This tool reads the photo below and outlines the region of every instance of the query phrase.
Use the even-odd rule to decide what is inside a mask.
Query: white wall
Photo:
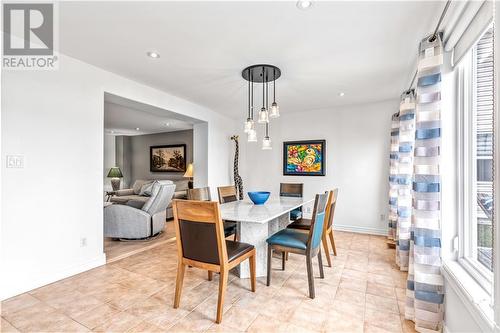
[[[390,101],[334,108],[328,110],[306,111],[289,115],[284,114],[280,118],[271,120],[270,134],[274,149],[267,151],[261,149],[262,126],[258,124],[259,143],[247,143],[242,133],[242,162],[244,166],[241,173],[245,186],[245,190],[269,190],[275,194],[279,191],[279,182],[304,182],[305,196],[310,196],[335,187],[339,187],[339,200],[336,210],[335,224],[338,229],[386,235],[387,225],[386,218],[381,219],[381,214],[387,215],[388,205],[388,191],[389,147],[391,115],[398,110],[399,103],[397,99]],[[282,176],[282,167],[283,141],[307,140],[326,139],[327,152],[326,163],[327,171],[325,177]]]
[[[104,190],[111,191],[112,187],[110,182],[110,178],[107,178],[107,174],[112,167],[116,166],[115,155],[116,157],[116,141],[114,135],[104,134],[104,151],[103,155],[104,157],[103,174],[104,180],[103,178]]]
[[[104,91],[113,94],[199,119],[208,123],[205,133],[209,154],[195,148],[195,160],[199,160],[202,167],[207,169],[206,182],[213,186],[229,183],[230,163],[230,129],[235,128],[233,121],[203,107],[65,56],[61,55],[58,71],[4,71],[2,83],[2,117],[1,121],[2,163],[1,260],[2,266],[0,298],[4,299],[104,263],[102,226],[103,212],[102,204],[103,182],[103,117]],[[5,155],[19,155],[25,156],[25,169],[5,169]],[[81,237],[87,238],[87,247],[80,247]],[[200,141],[195,133],[195,144]]]
[[[193,130],[189,129],[190,130],[185,130],[133,136],[130,136],[130,151],[127,160],[129,160],[131,165],[131,177],[132,181],[139,179],[168,179],[170,180],[179,179],[187,181],[184,177],[184,172],[150,172],[150,146],[186,144],[186,149],[185,154],[186,166],[193,162]]]
[[[469,309],[465,306],[463,301],[451,286],[449,281],[445,280],[445,290],[444,319],[445,333],[462,333],[485,332],[474,318]]]

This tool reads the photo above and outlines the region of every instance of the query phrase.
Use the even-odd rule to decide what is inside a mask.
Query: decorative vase
[[[120,189],[120,185],[121,181],[120,178],[111,178],[111,183],[113,191],[118,191]]]

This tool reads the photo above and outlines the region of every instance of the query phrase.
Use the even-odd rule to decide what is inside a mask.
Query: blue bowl
[[[248,195],[249,197],[255,205],[261,205],[265,203],[268,199],[271,193],[269,192],[261,191],[257,191],[255,192],[248,192]]]

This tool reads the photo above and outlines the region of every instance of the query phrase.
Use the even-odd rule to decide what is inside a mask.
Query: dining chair
[[[221,204],[224,203],[236,201],[238,200],[237,196],[236,187],[234,186],[222,186],[217,188],[218,192],[219,201]]]
[[[187,196],[188,200],[207,201],[211,201],[210,187],[204,187],[202,188],[188,189],[187,192]],[[237,239],[236,229],[236,223],[234,222],[224,222],[224,227],[225,237],[230,237],[228,236],[234,235],[234,241],[238,240]]]
[[[201,188],[187,189],[187,198],[188,200],[207,201],[211,201],[210,187],[203,187]]]
[[[303,196],[303,183],[280,183],[280,197],[297,197],[302,198]],[[302,217],[302,207],[298,207],[290,212],[290,219],[293,221],[297,220]]]
[[[174,221],[177,243],[178,263],[174,302],[174,309],[179,307],[185,271],[187,265],[213,272],[220,273],[216,323],[221,323],[225,292],[228,282],[229,270],[235,267],[245,260],[249,258],[251,280],[251,290],[255,293],[256,283],[256,252],[254,246],[249,244],[227,240],[225,239],[219,203],[210,201],[174,200],[173,205]]]
[[[223,186],[217,188],[218,192],[219,202],[221,204],[236,201],[238,200],[237,196],[236,187],[234,186]],[[234,234],[234,240],[236,241],[238,236],[237,233],[237,225],[236,221],[231,221],[225,220],[224,223],[225,229],[229,235]]]
[[[337,253],[333,233],[333,221],[335,210],[338,194],[338,188],[336,188],[328,192],[328,198],[325,216],[326,223],[324,224],[324,228],[322,236],[322,242],[325,254],[327,261],[329,267],[332,267],[332,264],[328,244],[328,239],[329,237],[333,250],[334,256],[337,256]],[[311,224],[311,219],[302,218],[288,225],[287,228],[299,230],[306,231],[310,230]]]
[[[286,228],[274,234],[265,241],[268,243],[267,264],[267,286],[271,284],[272,254],[273,250],[282,252],[282,269],[285,270],[285,253],[289,252],[299,254],[305,255],[306,259],[306,264],[309,288],[309,298],[315,298],[314,282],[312,264],[312,259],[317,256],[319,265],[320,277],[324,279],[324,274],[321,253],[321,239],[323,230],[323,226],[325,222],[325,212],[328,198],[328,194],[316,194],[313,215],[311,222],[311,227],[308,234],[295,230]]]

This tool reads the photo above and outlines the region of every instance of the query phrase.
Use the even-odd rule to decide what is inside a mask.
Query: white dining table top
[[[222,219],[241,222],[256,223],[266,223],[276,218],[305,204],[312,202],[315,199],[309,198],[281,197],[277,198],[270,198],[264,205],[255,205],[249,200],[245,200],[237,201],[221,204],[220,207]]]

